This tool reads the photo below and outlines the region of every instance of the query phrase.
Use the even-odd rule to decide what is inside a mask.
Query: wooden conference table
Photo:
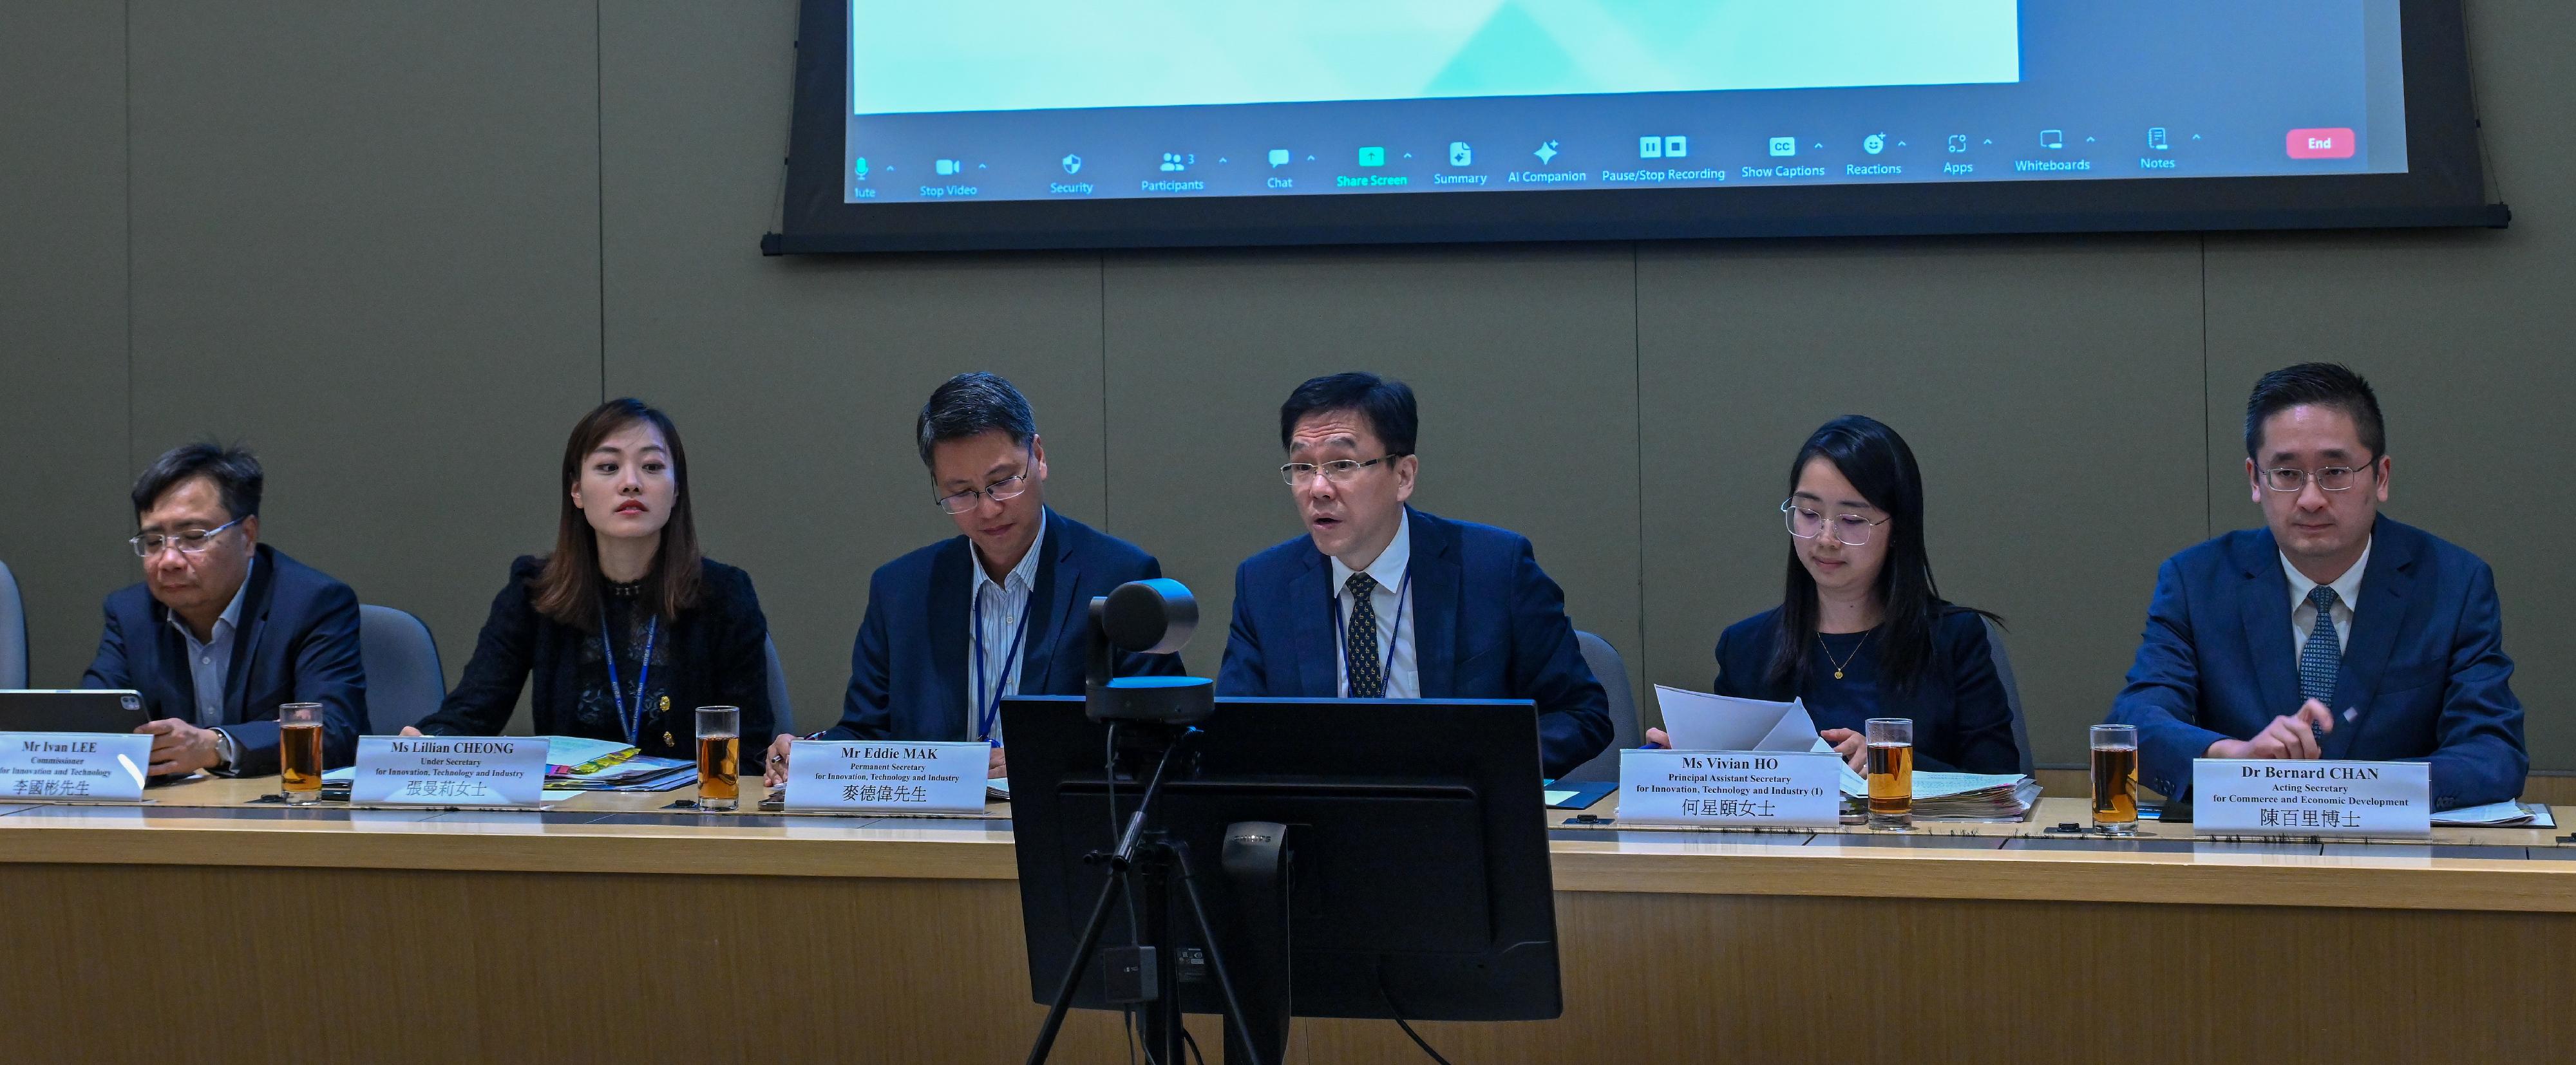
[[[275,788],[274,778],[157,787],[146,806],[0,805],[0,1037],[12,1061],[476,1062],[1017,1062],[1043,1013],[1029,995],[1006,805],[977,820],[668,813],[688,792],[578,796],[543,812],[299,809],[249,803]],[[1417,1025],[1453,1062],[2548,1061],[2576,1054],[2576,850],[2557,829],[2440,829],[2433,844],[2193,843],[2182,826],[2147,825],[2136,843],[2063,838],[2044,828],[2085,818],[2080,800],[2048,798],[2027,825],[1934,825],[1911,835],[1560,828],[1551,832],[1566,1013],[1552,1022]],[[1425,1061],[1389,1021],[1299,1020],[1291,1061]],[[1128,1061],[1115,1015],[1076,1012],[1056,1061]],[[1192,1025],[1213,1055],[1216,1027]]]

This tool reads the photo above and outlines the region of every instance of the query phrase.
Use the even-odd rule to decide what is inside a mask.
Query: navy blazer
[[[854,646],[851,677],[840,722],[816,736],[827,739],[884,739],[961,742],[974,739],[968,720],[969,615],[975,560],[969,540],[961,535],[914,551],[878,568],[871,578],[866,612]],[[1089,636],[1088,603],[1124,583],[1161,577],[1158,561],[1141,549],[1048,509],[1030,603],[1044,606],[1029,618],[1017,692],[1027,695],[1084,695]],[[1180,655],[1119,654],[1115,667],[1119,676],[1182,674]]]
[[[1932,636],[1932,654],[1912,688],[1877,687],[1873,715],[1853,712],[1866,701],[1830,673],[1810,667],[1803,691],[1768,676],[1778,637],[1778,606],[1724,629],[1714,651],[1720,670],[1711,689],[1715,694],[1780,702],[1802,697],[1820,729],[1841,728],[1862,731],[1867,716],[1903,717],[1912,721],[1916,769],[2003,775],[2020,772],[2020,753],[2015,741],[2009,696],[1997,672],[1985,618],[1974,611],[1945,605]],[[1881,664],[1879,641],[1872,640],[1853,654],[1869,653]],[[1808,654],[1816,654],[1819,645],[1810,640]]]
[[[237,755],[230,771],[238,776],[262,776],[279,772],[277,708],[287,702],[316,702],[324,706],[324,761],[329,768],[354,763],[356,738],[368,729],[357,598],[348,586],[262,543],[243,598],[222,705],[222,729],[233,738]],[[84,688],[140,691],[154,719],[177,718],[196,723],[195,687],[184,640],[169,624],[170,612],[140,582],[109,595],[104,604],[105,623],[98,654],[81,681]]]
[[[1539,568],[1529,539],[1493,526],[1446,520],[1409,507],[1411,540],[1408,576],[1413,585],[1415,650],[1421,695],[1426,699],[1527,698],[1537,703],[1543,773],[1554,778],[1596,756],[1613,737],[1605,691],[1582,659],[1574,628],[1565,614],[1561,589]],[[1220,696],[1331,697],[1339,694],[1339,646],[1331,564],[1306,535],[1255,554],[1237,568],[1231,631],[1217,688]]]
[[[2509,800],[2519,796],[2528,766],[2521,707],[2508,686],[2513,665],[2501,648],[2499,605],[2490,567],[2468,551],[2381,515],[2377,521],[2333,700],[2334,726],[2320,752],[2327,759],[2428,760],[2432,798],[2437,810]],[[2142,645],[2109,720],[2139,728],[2142,783],[2171,797],[2189,787],[2192,761],[2220,738],[2244,740],[2301,706],[2287,581],[2276,542],[2268,529],[2234,531],[2176,554],[2160,568]]]

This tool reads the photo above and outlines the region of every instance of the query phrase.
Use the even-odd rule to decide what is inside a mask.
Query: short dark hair
[[[2246,406],[2245,443],[2248,459],[2258,459],[2263,421],[2282,411],[2304,404],[2338,409],[2354,420],[2360,442],[2374,460],[2385,453],[2385,433],[2381,410],[2372,387],[2361,375],[2340,364],[2311,361],[2266,373],[2254,386]]]
[[[221,503],[236,521],[256,516],[264,488],[264,473],[254,454],[238,444],[227,446],[210,439],[178,446],[162,454],[135,482],[131,497],[137,517],[149,511],[162,496],[185,481],[202,476],[211,479],[219,493]]]
[[[996,374],[980,371],[957,374],[936,388],[918,415],[916,429],[920,456],[926,467],[931,466],[935,443],[967,438],[997,429],[1007,432],[1015,444],[1026,444],[1037,432],[1032,411],[1024,395],[1009,381]]]
[[[1417,442],[1418,418],[1414,393],[1405,383],[1365,372],[1347,372],[1311,378],[1298,386],[1282,406],[1280,414],[1280,437],[1283,450],[1287,449],[1297,424],[1306,417],[1321,412],[1355,412],[1365,418],[1390,455],[1413,455]]]

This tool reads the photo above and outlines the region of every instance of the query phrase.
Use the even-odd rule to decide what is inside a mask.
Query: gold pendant
[[[672,732],[667,730],[664,734],[664,739],[666,747],[676,746],[675,738]]]
[[[1844,678],[1844,674],[1842,670],[1838,669],[1834,674],[1835,679],[1839,680]]]

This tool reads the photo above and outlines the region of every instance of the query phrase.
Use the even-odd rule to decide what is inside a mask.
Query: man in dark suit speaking
[[[139,691],[155,719],[137,730],[154,735],[150,773],[168,775],[206,770],[226,775],[261,776],[279,771],[279,706],[292,701],[323,704],[324,764],[335,767],[353,763],[357,737],[368,728],[357,599],[349,587],[260,542],[259,509],[265,478],[256,459],[244,450],[203,443],[173,448],[142,474],[131,494],[140,530],[130,542],[142,562],[145,580],[108,596],[101,644],[82,686]]]
[[[960,373],[935,390],[915,422],[919,455],[931,475],[933,500],[962,534],[913,551],[877,569],[871,578],[841,721],[812,738],[989,742],[991,776],[1006,775],[998,703],[1009,694],[1081,695],[1085,691],[1089,601],[1127,582],[1161,577],[1158,560],[1133,545],[1056,513],[1043,503],[1048,459],[1028,401],[1010,382],[992,373]],[[1180,656],[1121,654],[1115,666],[1120,675],[1182,673]],[[771,744],[765,777],[771,787],[784,784],[795,735],[780,733]]]
[[[1604,691],[1584,662],[1558,586],[1539,567],[1528,539],[1500,528],[1443,519],[1407,506],[1418,474],[1416,404],[1409,387],[1365,372],[1318,377],[1298,386],[1281,409],[1281,438],[1289,461],[1281,469],[1305,524],[1307,534],[1261,552],[1238,566],[1231,631],[1218,684],[1219,695],[1239,696],[1393,698],[1527,698],[1536,702],[1543,771],[1553,778],[1598,754],[1613,735]]]
[[[2501,644],[2499,604],[2491,569],[2470,552],[2379,514],[2392,474],[2380,409],[2368,382],[2340,365],[2310,363],[2265,374],[2252,391],[2245,424],[2249,492],[2266,517],[2266,528],[2231,532],[2174,555],[2159,571],[2144,638],[2110,719],[2139,729],[2141,782],[2172,797],[2189,788],[2193,758],[2411,760],[2429,761],[2431,799],[2439,810],[2517,798],[2527,770],[2522,708],[2508,686],[2513,667]]]

